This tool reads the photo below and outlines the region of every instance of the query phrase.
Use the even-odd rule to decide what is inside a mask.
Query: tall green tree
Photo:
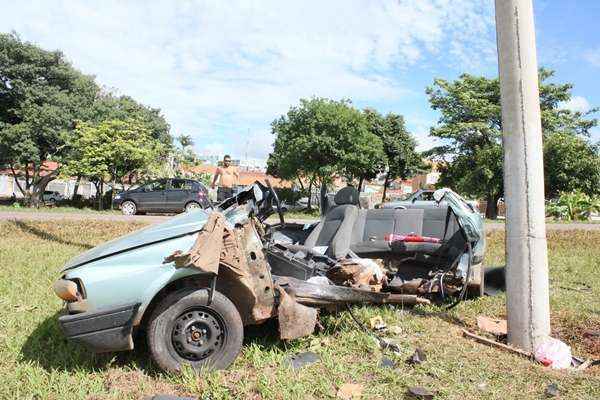
[[[369,130],[368,124],[362,112],[352,106],[348,100],[337,101],[321,98],[301,99],[299,106],[291,107],[289,111],[272,123],[272,132],[276,136],[273,150],[268,161],[268,172],[277,176],[289,180],[306,177],[311,181],[321,186],[322,202],[326,191],[326,186],[332,179],[335,174],[358,177],[372,169],[371,160],[381,160],[383,150],[381,140]]]
[[[550,198],[557,198],[561,193],[582,192],[590,196],[600,196],[600,145],[591,146],[582,136],[561,132],[557,132],[546,137],[544,147],[546,196]]]
[[[432,108],[439,111],[441,115],[437,126],[431,128],[430,135],[441,139],[442,144],[429,152],[442,160],[440,185],[450,186],[468,195],[483,198],[487,201],[486,216],[490,218],[497,218],[497,202],[503,195],[503,159],[501,114],[499,80],[464,74],[454,81],[436,79],[433,85],[426,90]],[[552,136],[559,134],[578,138],[579,145],[572,148],[576,151],[593,147],[586,139],[591,128],[597,125],[597,119],[588,118],[595,110],[585,113],[575,112],[561,108],[561,103],[571,99],[572,84],[559,84],[547,82],[554,75],[551,70],[539,69],[540,97],[542,124],[545,145],[557,143]],[[553,151],[546,151],[546,193],[551,195],[561,190],[560,171],[568,169],[567,161]],[[589,182],[588,168],[580,168],[577,182]]]
[[[16,181],[18,169],[24,171],[25,187],[17,183],[25,197],[37,204],[47,184],[59,174],[57,170],[43,176],[42,171],[43,162],[47,160],[60,160],[63,154],[66,134],[73,129],[75,120],[82,118],[89,113],[99,90],[92,77],[84,75],[72,67],[60,51],[46,51],[32,44],[23,41],[15,34],[0,34],[0,162],[8,165],[12,170]]]
[[[84,120],[97,123],[107,120],[119,120],[124,121],[130,119],[134,119],[144,125],[152,138],[165,145],[165,149],[172,149],[173,141],[173,137],[169,134],[170,126],[162,114],[160,109],[147,106],[138,102],[129,96],[124,95],[120,96],[115,96],[112,92],[102,91],[96,100],[90,114]]]
[[[108,120],[96,124],[84,123],[79,123],[67,142],[69,156],[62,168],[64,174],[85,177],[95,183],[100,201],[104,183],[112,183],[113,194],[117,182],[123,184],[125,179],[135,173],[145,171],[150,164],[158,157],[164,144],[154,138],[144,122],[131,119],[129,120]]]
[[[383,166],[385,170],[385,177],[382,201],[385,201],[388,186],[394,179],[406,179],[427,168],[424,164],[421,156],[416,150],[416,142],[413,136],[407,131],[403,117],[394,113],[390,113],[384,116],[372,109],[366,108],[364,112],[370,128],[371,132],[380,138],[382,142],[384,153]]]

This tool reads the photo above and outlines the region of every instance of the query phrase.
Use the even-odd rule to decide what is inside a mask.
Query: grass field
[[[365,321],[379,314],[388,325],[400,327],[391,336],[401,345],[401,355],[385,354],[397,362],[397,368],[380,368],[382,354],[371,337],[356,328],[347,312],[321,317],[324,330],[311,337],[286,343],[277,340],[274,328],[269,326],[248,332],[241,356],[229,370],[210,373],[197,377],[188,371],[177,376],[160,373],[147,358],[143,344],[135,352],[95,355],[64,340],[55,321],[61,305],[51,291],[51,284],[58,276],[62,265],[72,256],[106,240],[136,229],[142,225],[100,221],[70,222],[0,222],[0,294],[0,399],[136,399],[157,393],[188,395],[209,399],[234,398],[265,399],[310,399],[335,398],[338,390],[345,382],[363,385],[362,398],[393,399],[404,398],[408,386],[420,385],[436,392],[439,399],[541,399],[548,383],[557,383],[563,399],[600,399],[600,368],[596,367],[582,373],[552,371],[517,356],[483,346],[461,337],[461,326],[473,327],[478,314],[502,317],[505,313],[503,296],[489,297],[464,302],[450,313],[433,306],[407,310],[391,307],[356,307],[356,315]],[[554,333],[570,344],[577,355],[600,358],[599,338],[583,338],[584,329],[600,329],[600,231],[550,232],[551,303]],[[487,265],[502,265],[504,255],[502,231],[489,234]],[[310,349],[320,355],[320,362],[295,371],[286,365],[287,357]],[[420,365],[410,366],[404,362],[417,346],[425,351],[428,359]]]
[[[109,209],[100,211],[96,209],[88,208],[81,208],[69,206],[55,206],[51,207],[47,206],[40,206],[39,208],[35,208],[23,206],[15,207],[11,205],[0,205],[0,212],[27,212],[31,213],[40,212],[65,213],[82,213],[121,214],[121,210],[111,210]]]

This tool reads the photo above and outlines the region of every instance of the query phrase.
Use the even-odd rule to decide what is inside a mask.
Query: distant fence
[[[10,197],[20,198],[24,197],[14,179],[11,175],[0,175],[0,198],[12,198]],[[76,179],[62,180],[57,179],[50,182],[45,189],[48,191],[56,191],[66,198],[72,198],[75,189]],[[96,190],[95,185],[90,182],[84,181],[80,181],[77,192],[82,198],[90,198],[96,196]],[[21,187],[25,188],[25,182],[22,178],[18,180]],[[109,189],[107,185],[106,187],[107,191]]]

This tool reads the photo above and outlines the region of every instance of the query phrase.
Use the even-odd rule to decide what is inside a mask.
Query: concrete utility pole
[[[495,0],[501,98],[504,152],[504,186],[506,205],[506,270],[508,333],[509,343],[525,350],[531,351],[539,341],[550,334],[549,307],[549,289],[544,197],[543,157],[535,35],[532,0]]]

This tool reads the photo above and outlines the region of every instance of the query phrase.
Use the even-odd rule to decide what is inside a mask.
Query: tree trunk
[[[358,187],[358,191],[361,192],[362,190],[363,183],[364,181],[364,177],[361,176],[359,180]]]
[[[96,198],[95,200],[97,204],[98,210],[102,210],[102,180],[97,180],[93,182],[96,189]]]
[[[77,194],[81,178],[81,177],[82,176],[78,175],[75,183],[74,188],[73,194],[71,198],[71,201],[75,201],[77,197]]]
[[[30,192],[31,185],[29,173],[28,169],[29,163],[25,164],[24,173],[25,171],[25,187],[26,191],[25,195],[26,197],[29,196]]]
[[[491,219],[493,220],[497,219],[498,214],[498,210],[497,203],[499,199],[499,196],[490,194],[486,196],[486,210],[485,215],[487,219]]]
[[[387,173],[384,181],[384,185],[382,199],[382,203],[384,203],[386,202],[386,198],[387,188],[389,184],[389,180],[388,175]]]
[[[57,169],[40,178],[37,182],[33,182],[33,189],[31,193],[30,202],[31,206],[38,208],[41,202],[42,202],[43,194],[49,182],[57,178],[58,174],[58,167]]]
[[[301,177],[298,177],[298,180],[301,191],[304,192],[305,190]]]
[[[99,210],[102,211],[103,209],[103,192],[104,184],[103,180],[100,180],[99,189]]]
[[[312,210],[312,192],[314,181],[314,179],[311,179],[309,183],[308,195],[307,210],[310,211]]]
[[[116,181],[116,176],[115,178],[116,172],[114,172],[112,182],[111,194],[111,198],[110,209],[113,210],[114,210],[113,202],[114,200],[115,191]]]
[[[321,214],[323,217],[327,211],[328,207],[327,190],[327,186],[325,181],[324,178],[321,182],[320,195],[320,206]]]
[[[13,178],[18,188],[24,197],[26,196],[26,192],[21,185],[18,180],[18,177],[15,170],[14,171],[14,167],[12,163],[9,163]]]

